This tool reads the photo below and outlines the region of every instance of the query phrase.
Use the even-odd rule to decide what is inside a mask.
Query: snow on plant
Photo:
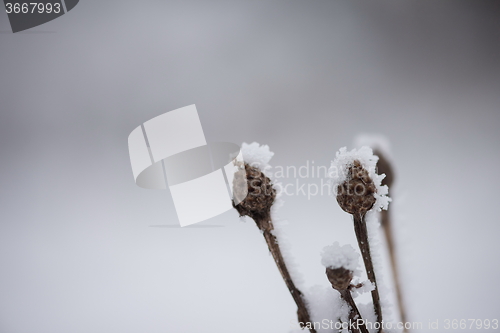
[[[250,143],[252,144],[243,143],[241,148],[245,163],[251,166],[259,169],[262,171],[267,171],[270,167],[269,162],[274,155],[274,152],[271,152],[268,145],[260,145],[256,142]]]
[[[382,309],[377,281],[377,274],[380,281],[380,267],[374,267],[374,261],[379,264],[378,256],[372,256],[373,246],[376,246],[377,240],[374,232],[368,233],[366,215],[371,210],[369,222],[375,225],[378,221],[373,212],[388,208],[390,200],[388,196],[388,187],[382,184],[385,175],[377,175],[376,170],[378,158],[369,147],[365,146],[348,152],[345,146],[338,151],[329,171],[329,175],[332,179],[333,191],[339,205],[343,210],[352,215],[355,233],[362,256],[368,278],[375,288],[371,291],[376,320],[380,328],[382,327]],[[379,271],[378,275],[375,270]]]
[[[328,174],[332,181],[332,191],[339,201],[338,191],[347,191],[347,194],[353,194],[357,197],[350,196],[351,199],[363,199],[368,200],[363,210],[365,213],[373,207],[377,211],[388,208],[390,200],[388,196],[388,187],[381,184],[385,176],[376,174],[376,168],[379,157],[373,154],[373,150],[365,145],[359,149],[354,149],[348,152],[346,147],[341,148],[336,154],[336,158],[332,163]],[[371,191],[366,193],[363,192],[364,190]],[[374,201],[371,196],[375,199]]]
[[[233,191],[236,197],[242,190],[247,189],[248,193],[244,200],[237,204],[233,202],[233,206],[241,216],[249,216],[254,220],[257,226],[261,231],[285,283],[291,294],[298,308],[297,313],[299,322],[304,326],[311,322],[311,319],[307,304],[302,292],[298,289],[297,284],[300,283],[301,277],[297,272],[287,246],[287,240],[282,227],[287,223],[280,220],[277,214],[277,209],[282,203],[270,178],[264,173],[270,169],[269,162],[274,154],[267,145],[260,145],[255,142],[251,144],[242,143],[242,153],[245,164],[246,176],[246,184],[236,180],[233,184]],[[316,333],[315,328],[309,329],[311,333]]]
[[[381,264],[379,251],[378,222],[379,211],[387,210],[390,201],[387,183],[382,183],[387,175],[377,173],[377,167],[385,171],[392,180],[392,169],[387,159],[380,161],[370,148],[366,146],[349,151],[344,147],[339,150],[329,170],[329,175],[333,191],[339,206],[353,217],[354,229],[368,279],[365,283],[353,283],[353,278],[359,277],[360,272],[358,268],[359,254],[349,245],[340,246],[338,242],[324,248],[322,254],[322,263],[326,268],[326,274],[332,288],[313,287],[303,294],[297,286],[302,287],[302,279],[290,254],[284,226],[288,223],[279,219],[277,211],[283,202],[276,188],[269,163],[274,154],[267,145],[260,145],[254,142],[250,144],[242,143],[242,151],[246,179],[235,179],[233,183],[233,192],[237,198],[239,192],[248,191],[248,195],[238,204],[232,202],[239,215],[252,218],[263,235],[279,270],[297,306],[298,322],[312,333],[324,330],[322,326],[318,327],[312,319],[330,319],[342,324],[349,323],[349,329],[342,327],[341,332],[354,332],[369,333],[364,323],[358,323],[362,313],[366,322],[378,324],[373,332],[382,332],[382,311],[387,318],[389,304],[385,298],[380,298],[380,290],[384,291],[381,281]],[[356,305],[354,298],[364,292],[371,292],[373,304],[369,305]],[[405,315],[400,307],[402,320]],[[340,330],[336,327],[327,330]],[[390,261],[395,267],[395,260]]]
[[[340,246],[338,242],[335,242],[334,244],[323,249],[321,262],[326,268],[326,275],[333,288],[339,292],[342,298],[350,307],[348,324],[349,322],[352,331],[357,330],[363,333],[368,333],[368,331],[364,323],[363,323],[361,315],[351,294],[351,290],[357,288],[358,286],[351,284],[353,278],[357,267],[358,266],[359,254],[349,245]],[[361,324],[357,324],[359,319]]]
[[[324,247],[321,256],[322,257],[321,261],[322,265],[328,268],[335,269],[341,267],[354,272],[358,266],[359,254],[354,250],[352,246],[348,244],[340,246],[338,242],[334,242],[333,245],[328,246]]]
[[[389,140],[384,136],[377,134],[365,134],[359,135],[355,138],[355,146],[359,147],[366,145],[372,147],[375,155],[379,157],[377,165],[377,174],[385,174],[386,176],[382,181],[382,185],[386,185],[391,189],[395,177]],[[400,316],[400,320],[404,323],[406,322],[406,312],[403,299],[401,283],[398,272],[398,264],[396,247],[390,210],[383,210],[380,215],[382,228],[384,232],[387,247],[391,263],[391,269]],[[367,217],[368,221],[372,219],[372,217]],[[382,302],[382,306],[384,309],[384,302]],[[379,225],[377,221],[375,225]]]

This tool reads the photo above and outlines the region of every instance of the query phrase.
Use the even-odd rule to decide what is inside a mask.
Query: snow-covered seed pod
[[[338,185],[337,190],[337,196],[336,198],[338,203],[342,209],[350,214],[358,216],[363,216],[372,208],[376,201],[376,199],[374,195],[377,191],[376,187],[367,170],[363,168],[359,160],[354,160],[347,170],[346,180],[341,184]]]
[[[247,187],[248,193],[244,200],[235,206],[233,201],[233,206],[241,216],[248,216],[255,220],[256,222],[262,220],[270,219],[270,211],[276,196],[276,191],[273,187],[270,179],[256,167],[253,167],[248,164],[245,164],[246,176],[246,182],[233,183],[235,193],[237,196],[237,193],[243,191],[245,185]]]
[[[333,288],[339,291],[348,289],[350,285],[353,278],[354,272],[350,270],[343,267],[336,268],[332,268],[326,267],[326,273],[327,277]]]
[[[348,289],[350,285],[358,265],[359,258],[359,254],[349,245],[340,246],[338,242],[335,243],[323,249],[321,262],[326,268],[326,274],[328,279],[332,285],[333,288],[339,291]]]
[[[321,263],[326,267],[326,275],[333,288],[339,292],[341,297],[350,307],[349,314],[349,325],[352,327],[351,332],[362,333],[369,333],[362,319],[361,315],[351,294],[352,287],[351,283],[353,276],[359,273],[357,269],[359,259],[359,255],[352,246],[348,245],[340,246],[337,241],[333,244],[324,248],[323,247]],[[361,319],[361,323],[357,322]]]

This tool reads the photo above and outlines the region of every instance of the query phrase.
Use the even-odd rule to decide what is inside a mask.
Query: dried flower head
[[[351,283],[354,274],[352,270],[347,269],[343,267],[337,268],[326,268],[326,273],[327,277],[333,288],[339,291],[348,289]]]
[[[376,187],[369,175],[368,171],[362,167],[361,163],[357,160],[354,160],[353,164],[348,168],[347,173],[346,181],[338,186],[337,191],[337,201],[343,210],[353,215],[364,216],[368,210],[372,208],[376,200],[374,195],[377,191]]]
[[[348,288],[354,275],[357,271],[359,255],[352,246],[347,244],[342,246],[336,241],[332,244],[323,248],[321,255],[322,259],[321,260],[322,265],[326,267],[326,272],[328,279],[335,290],[344,290]]]
[[[388,205],[391,200],[388,196],[388,187],[381,184],[382,180],[386,177],[384,174],[380,175],[376,174],[376,166],[379,159],[369,147],[364,146],[359,149],[354,149],[349,151],[344,147],[339,150],[329,170],[329,175],[331,182],[333,192],[336,197],[338,202],[342,209],[358,218],[364,216],[368,210],[379,211],[383,209],[387,209]]]
[[[233,185],[236,197],[238,192],[243,190],[246,185],[248,193],[244,200],[235,206],[233,201],[233,206],[241,216],[249,216],[257,222],[263,220],[270,220],[270,215],[271,207],[274,202],[276,195],[276,191],[272,186],[271,180],[262,172],[257,168],[245,163],[246,179],[246,183],[241,181],[235,181]]]

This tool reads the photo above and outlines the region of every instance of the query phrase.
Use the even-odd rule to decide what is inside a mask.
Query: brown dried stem
[[[297,312],[298,320],[302,327],[308,323],[312,323],[309,312],[302,293],[295,285],[286,266],[279,246],[275,237],[272,233],[273,227],[271,219],[264,219],[260,221],[256,221],[258,227],[262,231],[267,244],[283,279],[287,287],[297,306]],[[309,329],[311,333],[316,333],[316,331],[311,324]]]
[[[383,227],[388,248],[389,255],[392,268],[392,272],[395,288],[397,301],[398,303],[401,320],[404,323],[406,323],[406,314],[404,306],[399,275],[398,272],[398,268],[392,230],[392,225],[390,221],[390,215],[388,211],[381,211],[381,223]],[[408,329],[404,328],[403,332],[408,332]]]
[[[349,289],[344,289],[346,290],[339,290],[339,292],[341,296],[346,302],[350,307],[351,309],[349,316],[350,326],[349,324],[350,328],[353,322],[357,323],[357,319],[362,319],[361,315],[352,297],[351,293]],[[357,332],[365,333],[369,333],[363,321],[362,321],[360,325],[355,325],[352,329],[352,333],[359,333]]]
[[[365,219],[365,215],[359,216],[355,214],[353,215],[354,223],[354,228],[359,247],[362,255],[368,279],[374,284],[374,288],[371,292],[375,313],[377,320],[381,328],[382,318],[382,313],[379,294],[378,287],[374,270],[368,239],[368,234]],[[380,332],[380,329],[377,331]]]
[[[406,323],[407,318],[403,300],[402,291],[400,280],[393,232],[393,225],[391,222],[391,218],[389,210],[385,210],[381,212],[381,224],[384,231],[391,263],[391,268],[400,315],[402,323]],[[387,185],[390,189],[394,180],[394,173],[391,164],[384,155],[379,151],[375,150],[374,152],[379,158],[377,165],[379,175],[380,174],[385,174],[386,178],[382,182],[383,185]],[[407,328],[404,328],[403,332],[408,332]]]
[[[360,285],[352,285],[351,283],[353,278],[354,272],[348,268],[342,267],[326,267],[326,273],[327,277],[332,286],[332,288],[336,290],[340,293],[341,297],[350,307],[348,327],[352,333],[369,333],[363,321],[360,313],[352,297],[350,289],[362,286]],[[358,319],[361,320],[361,325],[358,325]]]
[[[242,201],[237,204],[233,201],[233,206],[241,216],[250,216],[256,223],[258,228],[262,231],[267,244],[283,279],[298,308],[297,312],[298,320],[302,327],[307,326],[311,333],[315,333],[307,306],[302,293],[295,285],[286,266],[282,253],[276,238],[272,232],[274,228],[272,223],[270,211],[276,196],[276,192],[269,178],[257,168],[249,165],[245,163],[246,179],[235,179],[233,183],[233,190],[236,197],[245,197]],[[247,195],[245,190],[249,191]]]
[[[347,171],[347,180],[338,186],[336,199],[342,209],[353,216],[355,233],[363,259],[368,278],[376,287],[371,291],[375,314],[380,328],[382,321],[382,313],[379,294],[369,245],[365,217],[367,212],[372,208],[376,201],[374,194],[377,192],[376,186],[370,177],[368,171],[364,168],[359,160],[354,160],[352,164]]]

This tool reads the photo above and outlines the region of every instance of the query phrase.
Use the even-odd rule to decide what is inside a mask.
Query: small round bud
[[[353,215],[364,216],[368,210],[372,208],[376,200],[374,194],[377,192],[376,187],[369,175],[368,171],[364,168],[358,160],[354,160],[353,164],[347,169],[347,180],[338,186],[337,191],[337,202],[343,210]]]
[[[233,200],[233,206],[241,216],[248,216],[252,218],[256,221],[270,218],[270,213],[271,207],[274,202],[276,195],[276,191],[272,186],[271,180],[257,168],[251,166],[245,163],[246,178],[246,182],[242,181],[234,182],[233,187],[236,197],[240,191],[241,193],[246,185],[248,193],[245,198],[236,206]]]
[[[342,246],[337,242],[323,248],[321,255],[321,262],[326,268],[326,272],[328,279],[335,290],[344,290],[349,287],[358,263],[359,255],[352,246],[347,244]]]
[[[326,267],[326,273],[327,277],[331,284],[333,288],[339,291],[348,289],[350,285],[353,278],[353,271],[347,269],[343,267],[335,268],[330,268]]]

